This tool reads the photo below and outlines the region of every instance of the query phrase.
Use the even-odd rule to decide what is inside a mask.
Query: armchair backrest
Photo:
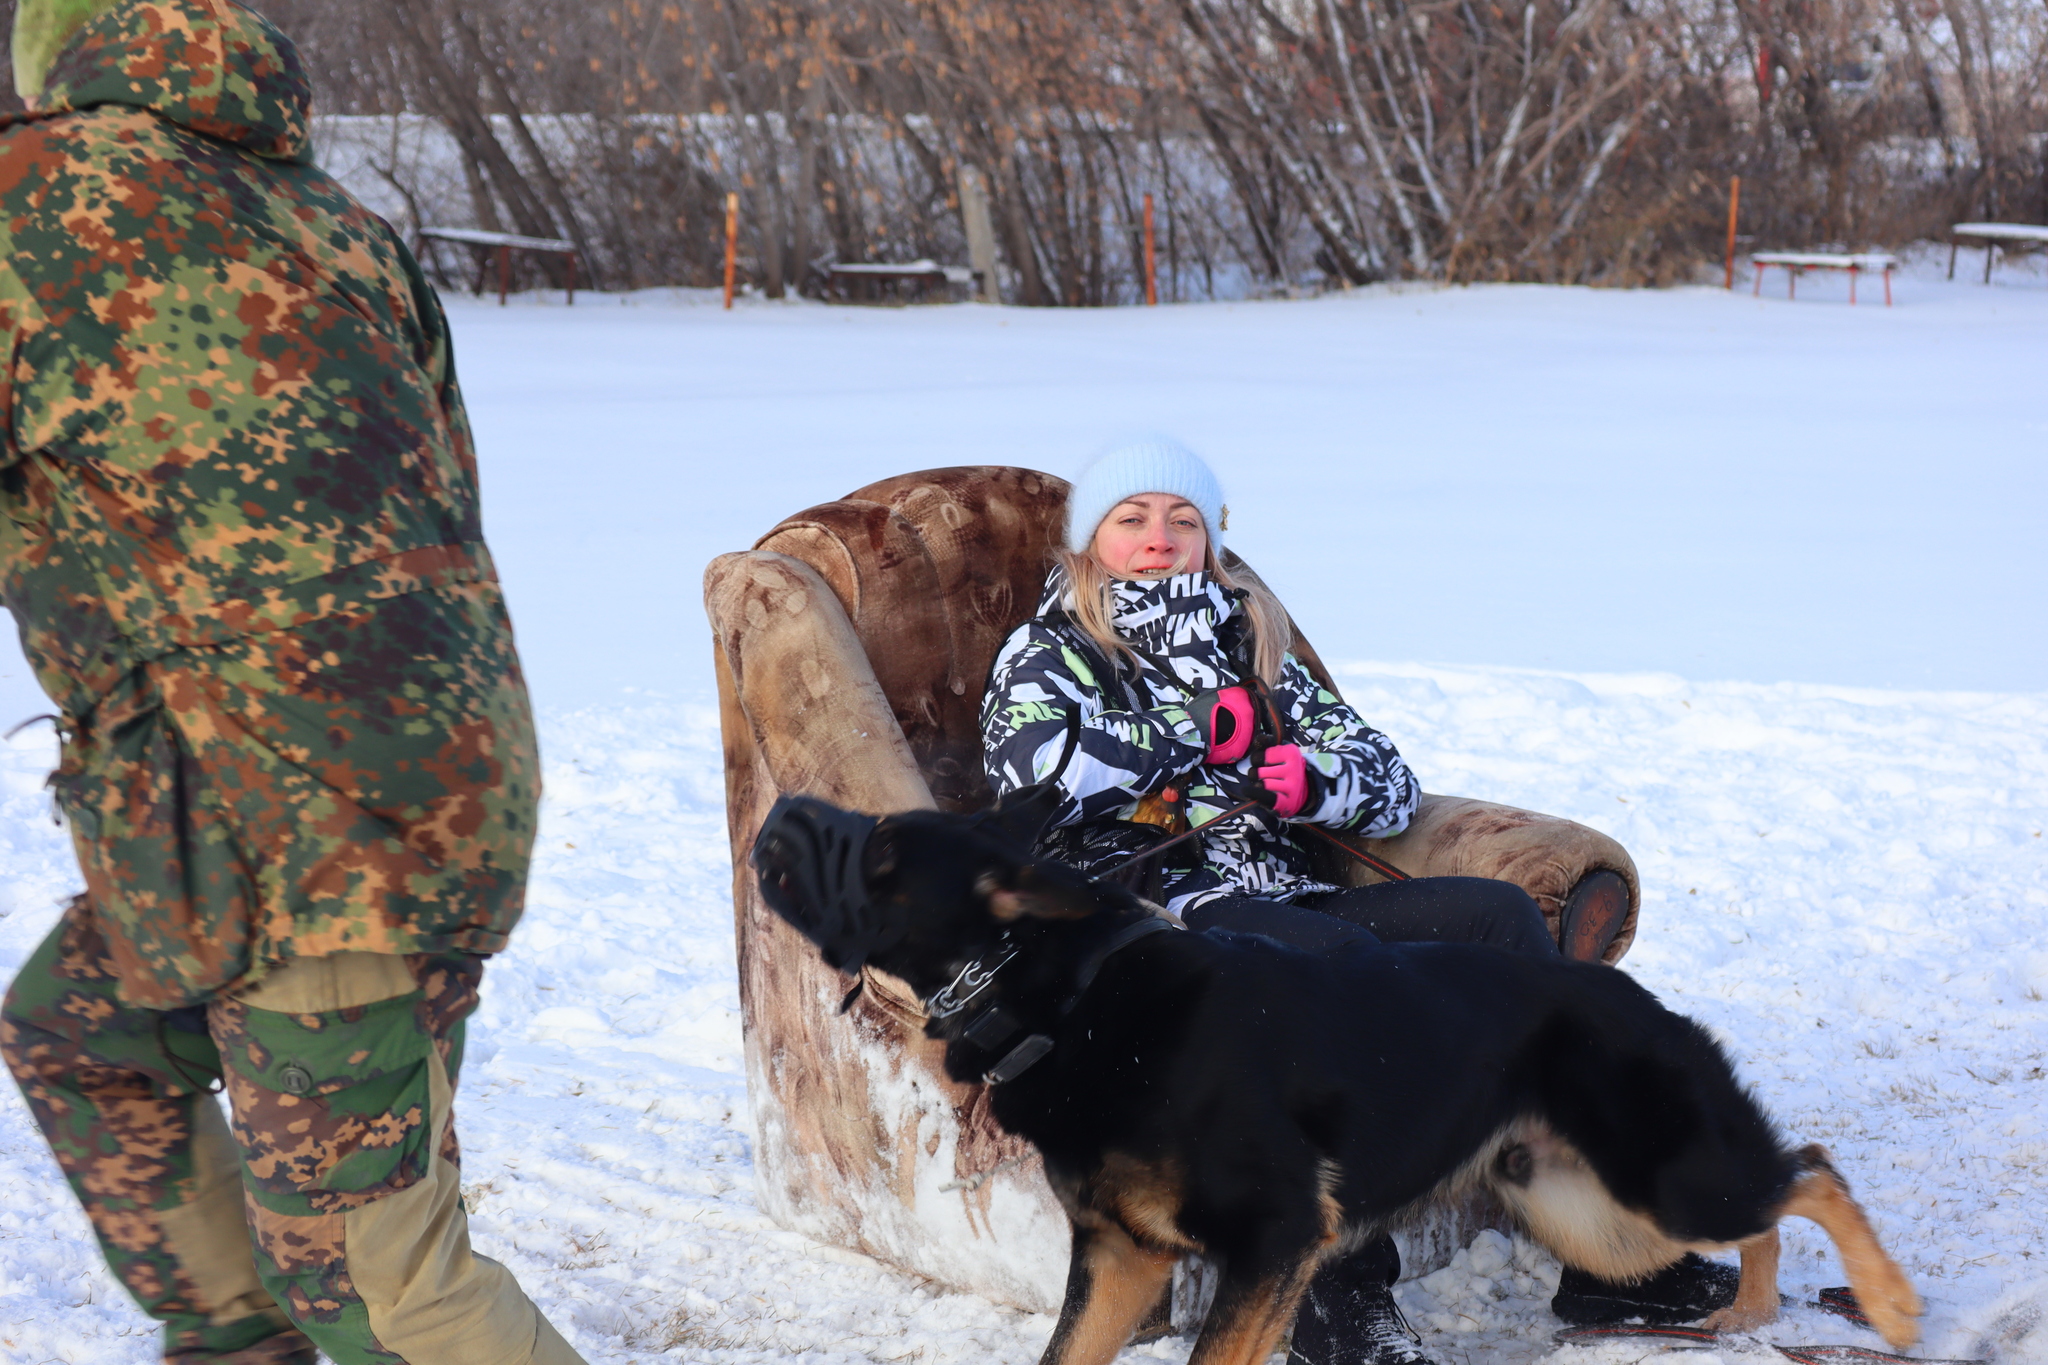
[[[1034,610],[1052,552],[1062,533],[1068,483],[1055,477],[1015,467],[950,467],[896,476],[786,518],[753,547],[789,555],[813,567],[839,598],[939,808],[957,811],[980,809],[990,800],[981,757],[979,710],[987,675],[1000,641]]]

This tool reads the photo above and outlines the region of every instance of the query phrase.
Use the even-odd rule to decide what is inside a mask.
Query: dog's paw
[[[1707,1316],[1702,1324],[1707,1330],[1717,1333],[1740,1333],[1754,1331],[1777,1320],[1777,1306],[1746,1306],[1738,1301]]]
[[[1918,1343],[1921,1336],[1917,1320],[1925,1310],[1921,1299],[1901,1273],[1894,1284],[1887,1284],[1867,1297],[1859,1295],[1859,1300],[1871,1324],[1893,1349],[1903,1351]]]

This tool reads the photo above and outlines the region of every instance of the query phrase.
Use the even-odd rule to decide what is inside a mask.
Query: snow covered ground
[[[2048,278],[2015,269],[1990,289],[1909,278],[1894,309],[1843,306],[1816,283],[1796,305],[1700,290],[1647,295],[1501,287],[1095,314],[749,306],[728,317],[689,297],[452,307],[485,463],[487,512],[543,715],[548,797],[529,919],[492,968],[459,1102],[478,1244],[507,1262],[591,1361],[1030,1362],[1052,1325],[775,1230],[752,1206],[718,749],[697,580],[702,564],[793,510],[888,473],[943,463],[1018,462],[1065,473],[1117,430],[1163,426],[1211,452],[1233,494],[1232,541],[1278,585],[1365,714],[1395,737],[1431,789],[1543,808],[1614,833],[1638,858],[1647,894],[1630,972],[1719,1031],[1790,1134],[1829,1145],[1931,1304],[1927,1355],[1966,1354],[2003,1304],[2048,1290],[2048,655],[2040,623],[2048,504],[2039,374],[2048,339]],[[0,1362],[147,1360],[149,1329],[107,1273],[19,1102],[0,1099]],[[1483,1238],[1452,1270],[1403,1286],[1403,1303],[1446,1365],[1623,1365],[1649,1348],[1553,1349],[1542,1254]],[[52,746],[41,728],[0,746],[0,973],[19,965],[77,879],[40,787]],[[1790,1225],[1784,1288],[1797,1297],[1842,1279],[1815,1228]],[[1767,1339],[1878,1342],[1834,1319],[1795,1309]],[[0,717],[38,710],[10,647],[0,658]],[[1182,1361],[1188,1344],[1169,1339],[1125,1357]],[[1761,1343],[1721,1348],[1722,1357],[1769,1360]],[[2010,1358],[2048,1362],[2042,1333]]]

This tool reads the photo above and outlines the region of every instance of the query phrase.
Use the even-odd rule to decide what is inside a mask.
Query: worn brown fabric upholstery
[[[757,542],[756,549],[787,554],[814,566],[841,602],[937,805],[946,810],[977,810],[990,799],[981,761],[978,713],[987,673],[1003,637],[1033,611],[1048,564],[1047,551],[1060,534],[1067,484],[1051,476],[1009,467],[969,467],[898,476],[789,517]]]
[[[782,1225],[1019,1306],[1048,1311],[1058,1305],[1066,1268],[1067,1228],[1030,1149],[993,1126],[982,1090],[947,1081],[915,1000],[901,984],[872,974],[859,1002],[838,1012],[849,985],[761,903],[745,854],[777,795],[800,791],[874,813],[922,807],[969,811],[988,803],[977,716],[989,669],[1001,640],[1034,609],[1063,521],[1067,484],[1051,476],[1016,468],[960,467],[896,476],[786,518],[749,551],[721,556],[706,571],[706,604],[714,629],[726,757],[738,956],[761,1207]],[[1409,832],[1368,847],[1409,874],[1502,876],[1526,887],[1555,925],[1562,900],[1592,871],[1614,870],[1628,885],[1628,921],[1606,956],[1615,961],[1632,938],[1638,896],[1635,866],[1615,841],[1572,822],[1476,801],[1427,795]],[[1409,1272],[1431,1270],[1462,1242],[1464,1227],[1439,1224],[1410,1238]],[[1367,879],[1360,865],[1325,848],[1321,875],[1342,883]],[[1295,652],[1334,691],[1327,669],[1297,629]]]

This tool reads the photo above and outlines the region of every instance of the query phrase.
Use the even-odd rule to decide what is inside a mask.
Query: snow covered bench
[[[1774,265],[1786,269],[1788,279],[1788,298],[1796,297],[1796,278],[1807,270],[1847,271],[1849,277],[1851,306],[1855,305],[1857,277],[1862,273],[1877,272],[1883,276],[1886,306],[1891,306],[1891,274],[1898,264],[1897,259],[1886,253],[1826,253],[1768,252],[1751,255],[1754,273],[1753,295],[1759,294],[1765,269]]]
[[[759,1207],[781,1226],[1018,1307],[1052,1312],[1063,1294],[1070,1232],[1033,1149],[994,1124],[983,1087],[948,1080],[920,1003],[902,983],[868,969],[860,998],[841,1014],[852,980],[825,966],[813,948],[763,905],[745,858],[768,807],[783,793],[806,793],[873,813],[920,808],[972,811],[988,803],[978,721],[982,687],[999,642],[1032,611],[1065,514],[1066,483],[1025,469],[970,466],[897,476],[787,518],[747,551],[719,556],[706,570],[725,754],[738,964]],[[1614,962],[1632,941],[1639,897],[1635,865],[1615,840],[1569,821],[1478,801],[1428,795],[1407,833],[1366,846],[1409,874],[1501,876],[1531,891],[1556,930],[1610,911],[1622,922],[1602,956]],[[1402,1233],[1407,1273],[1428,1274],[1503,1214],[1479,1203]],[[1343,884],[1365,879],[1359,864],[1330,850],[1317,874]],[[1334,691],[1316,651],[1296,632],[1295,652]]]
[[[906,293],[911,300],[920,299],[935,291],[945,291],[954,286],[975,287],[978,282],[977,273],[965,267],[942,266],[928,258],[906,263],[834,263],[827,270],[828,284],[833,295],[850,302],[857,294],[871,301],[880,301],[890,293]]]
[[[477,276],[473,294],[482,296],[491,264],[496,262],[501,305],[508,303],[511,256],[515,250],[567,256],[567,305],[573,306],[576,278],[577,255],[574,243],[563,239],[543,238],[475,229],[436,227],[421,227],[418,232],[422,254],[428,241],[445,241],[475,248]]]
[[[1983,283],[1988,285],[1991,276],[1994,254],[2001,249],[2001,243],[2026,243],[2035,248],[2048,247],[2048,226],[1990,222],[1970,222],[1953,224],[1948,279],[1954,279],[1957,250],[1962,238],[1971,238],[1983,243],[1985,251]]]

